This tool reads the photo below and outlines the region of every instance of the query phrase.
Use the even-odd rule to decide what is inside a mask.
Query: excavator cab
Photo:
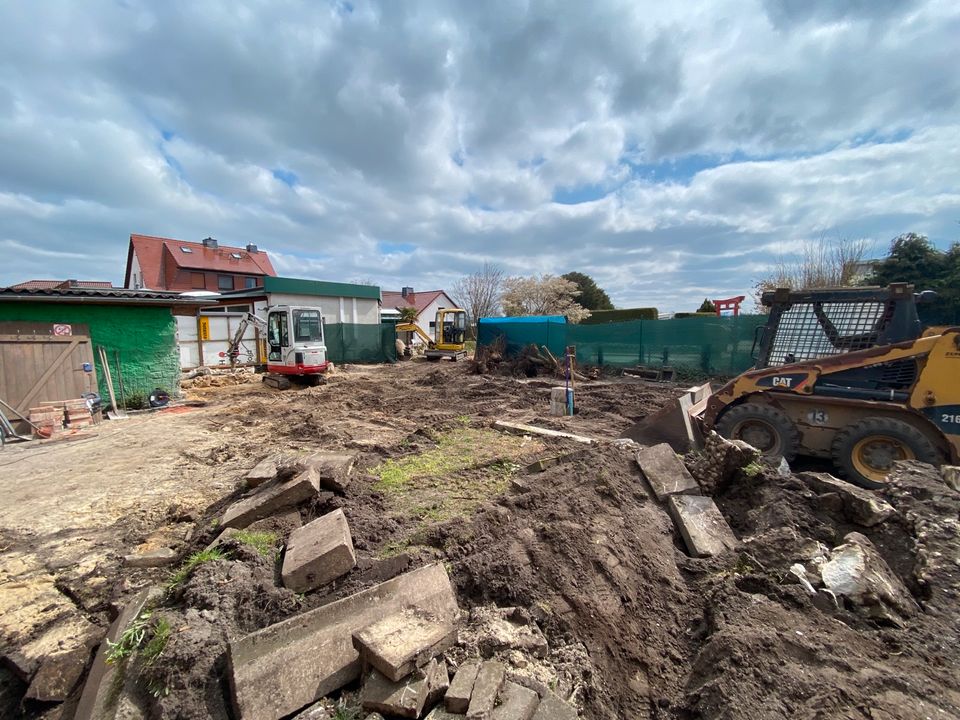
[[[321,374],[327,369],[326,348],[324,340],[324,328],[320,309],[315,307],[274,306],[268,310],[267,331],[267,343],[268,347],[267,366],[268,372],[291,376],[313,376]]]
[[[434,334],[432,338],[414,322],[399,323],[396,328],[397,332],[408,332],[421,338],[428,345],[424,356],[429,360],[434,361],[446,358],[456,361],[465,357],[466,311],[459,308],[441,308],[436,313],[434,325]]]

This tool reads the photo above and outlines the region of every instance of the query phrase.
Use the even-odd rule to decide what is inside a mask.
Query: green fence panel
[[[711,375],[736,375],[754,365],[751,353],[756,327],[764,324],[765,316],[745,316],[735,317],[704,316],[670,320],[640,320],[592,325],[544,323],[487,323],[480,325],[479,345],[489,345],[501,335],[506,338],[508,356],[517,353],[528,344],[545,345],[556,355],[563,354],[565,346],[576,346],[577,362],[585,365],[629,367],[638,365],[657,366],[665,365]]]
[[[387,343],[388,331],[380,324],[334,323],[325,325],[325,341],[327,349],[327,359],[335,363],[376,363],[396,361],[395,343],[392,338]]]

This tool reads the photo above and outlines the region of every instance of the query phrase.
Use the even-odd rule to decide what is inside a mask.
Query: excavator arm
[[[430,348],[434,347],[434,340],[417,325],[413,323],[399,323],[396,327],[396,332],[412,332],[419,336],[427,345]]]
[[[239,356],[241,342],[248,326],[252,324],[260,331],[266,333],[267,329],[267,323],[257,316],[252,313],[247,313],[241,320],[236,332],[230,342],[228,352],[228,356],[232,366]]]

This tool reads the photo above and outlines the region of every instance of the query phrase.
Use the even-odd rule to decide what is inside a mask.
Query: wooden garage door
[[[2,322],[0,326],[0,400],[27,416],[30,409],[45,401],[55,401],[77,398],[87,392],[97,392],[96,373],[83,370],[86,362],[93,368],[93,354],[87,326],[61,324]],[[5,411],[11,421],[15,419],[12,413]]]

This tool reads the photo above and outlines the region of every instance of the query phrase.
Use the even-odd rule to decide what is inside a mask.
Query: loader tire
[[[716,425],[717,432],[725,438],[742,440],[756,447],[763,455],[773,457],[780,456],[790,461],[795,457],[799,446],[799,433],[794,424],[785,413],[771,406],[747,402],[730,408],[722,414]]]
[[[838,471],[852,483],[868,489],[877,489],[885,487],[888,474],[895,460],[916,460],[935,465],[941,464],[943,459],[934,442],[914,426],[900,420],[884,417],[868,417],[844,429],[837,434],[832,445],[832,456]]]

